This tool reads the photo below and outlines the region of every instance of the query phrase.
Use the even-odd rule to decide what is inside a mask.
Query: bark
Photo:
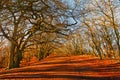
[[[18,50],[19,51],[15,54],[14,59],[14,68],[19,68],[20,66],[20,62],[22,59],[22,52]]]
[[[18,47],[13,43],[15,42],[11,42],[10,51],[9,53],[9,57],[8,61],[9,59],[8,65],[8,69],[15,68],[19,68],[20,66],[19,67],[20,63],[21,59],[22,61],[22,51],[16,48]]]
[[[14,52],[15,46],[13,42],[10,42],[10,49],[9,53],[9,57],[8,61],[9,59],[8,64],[8,69],[14,68]]]

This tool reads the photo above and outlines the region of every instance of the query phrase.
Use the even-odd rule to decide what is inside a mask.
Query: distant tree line
[[[83,54],[83,52],[88,53],[93,55],[98,56],[101,58],[99,59],[107,58],[114,59],[118,59],[120,56],[120,23],[120,16],[119,18],[120,10],[120,4],[118,0],[91,0],[90,2],[85,4],[87,6],[84,6],[85,10],[83,14],[81,15],[80,16],[80,26],[78,30],[72,35],[69,41],[64,45],[65,51],[71,54]]]

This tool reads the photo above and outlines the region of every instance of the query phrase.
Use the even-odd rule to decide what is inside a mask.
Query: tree
[[[88,41],[91,42],[92,40],[93,45],[90,46],[93,48],[93,51],[95,47],[95,52],[97,55],[98,53],[100,57],[103,57],[103,54],[106,58],[106,56],[110,58],[115,58],[115,55],[118,55],[120,53],[119,49],[120,50],[119,46],[120,44],[119,26],[119,22],[118,19],[119,19],[118,15],[119,11],[119,7],[117,3],[117,0],[92,0],[94,1],[90,1],[92,2],[86,6],[90,6],[85,8],[89,11],[89,12],[83,15],[83,19],[82,21],[84,28],[86,25],[87,32],[86,32],[90,40]],[[115,54],[114,54],[110,51],[114,51],[114,52]],[[118,52],[116,53],[115,52],[116,50]],[[117,48],[115,46],[116,44]]]
[[[35,44],[33,44],[29,42],[30,38],[38,34],[42,34],[44,32],[55,33],[65,35],[66,33],[67,30],[68,32],[67,26],[70,26],[76,24],[75,17],[74,19],[73,13],[74,12],[71,12],[67,11],[67,8],[64,3],[61,2],[63,1],[54,0],[48,1],[50,0],[15,0],[8,0],[10,1],[3,0],[5,1],[1,1],[0,4],[1,5],[0,12],[1,16],[0,17],[0,24],[1,36],[4,36],[9,42],[10,48],[9,59],[9,63],[8,67],[9,69],[17,67],[19,67],[19,64],[22,58],[22,54],[26,48]],[[68,16],[70,19],[71,17],[73,21],[74,20],[73,23],[69,23],[67,20]],[[69,12],[69,14],[67,13]]]
[[[35,45],[30,45],[32,46],[28,47],[28,50],[30,47],[30,50],[34,49],[35,50],[34,54],[35,52],[36,58],[37,56],[39,60],[40,60],[48,56],[52,53],[53,53],[53,51],[55,47],[57,44],[55,41],[57,38],[57,37],[56,33],[49,33],[43,32],[45,33],[38,34],[30,38],[30,43],[34,44]]]

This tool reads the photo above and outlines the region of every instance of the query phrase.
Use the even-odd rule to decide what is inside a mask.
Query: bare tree
[[[120,42],[119,40],[120,36],[119,29],[119,25],[118,18],[119,18],[117,14],[119,13],[119,7],[117,3],[116,5],[117,0],[111,1],[113,0],[92,0],[94,1],[90,1],[92,2],[86,6],[90,6],[85,8],[89,11],[89,12],[83,15],[83,21],[82,21],[84,28],[86,25],[87,32],[86,32],[90,40],[88,41],[91,42],[92,40],[93,45],[90,46],[93,48],[93,51],[95,47],[96,50],[94,51],[97,55],[98,53],[100,57],[104,56],[104,57],[106,56],[111,58],[116,56],[115,55],[119,54],[119,49]],[[117,49],[118,53],[114,54],[112,54],[111,50],[112,51],[114,51],[114,53]],[[115,46],[116,44],[117,48]]]
[[[34,45],[33,44],[29,42],[29,41],[31,37],[44,32],[55,33],[65,35],[66,33],[64,32],[68,31],[67,26],[70,26],[76,24],[76,22],[72,12],[67,11],[67,7],[65,5],[62,1],[54,0],[48,1],[50,0],[29,0],[31,1],[25,0],[16,0],[18,1],[10,0],[9,1],[3,0],[5,1],[1,1],[0,6],[1,4],[0,12],[1,16],[0,17],[0,24],[1,36],[3,36],[9,41],[10,49],[9,63],[8,68],[11,69],[9,68],[19,67],[20,60],[22,59],[22,54],[26,48],[32,45]],[[67,17],[72,18],[73,18],[74,22],[69,24],[69,21],[67,21]],[[70,14],[67,13],[69,12]]]

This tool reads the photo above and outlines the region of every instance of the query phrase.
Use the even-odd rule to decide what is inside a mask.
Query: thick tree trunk
[[[9,54],[8,65],[8,69],[14,68],[14,52],[15,46],[12,41],[11,43],[10,41],[10,48],[9,46],[10,49]]]
[[[13,61],[14,56],[10,51],[9,55],[8,64],[8,69],[9,69],[13,68],[14,64],[14,59]]]
[[[22,59],[22,52],[18,50],[14,57],[14,68],[19,68],[20,66],[20,62]]]
[[[20,62],[22,58],[22,50],[21,52],[18,48],[17,50],[17,46],[12,42],[11,42],[10,46],[11,44],[10,49],[9,56],[8,69],[15,68],[19,68],[20,66],[19,67],[20,63]]]

